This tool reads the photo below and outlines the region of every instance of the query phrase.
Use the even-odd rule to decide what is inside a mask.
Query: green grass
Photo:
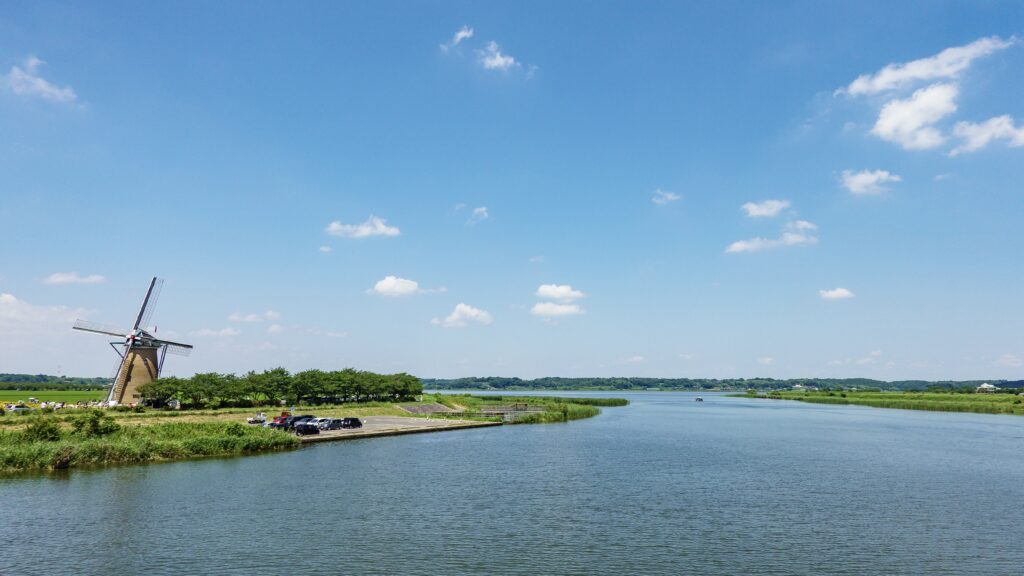
[[[1024,398],[1013,394],[941,393],[927,392],[814,392],[784,391],[770,393],[767,398],[794,400],[813,403],[869,406],[873,407],[935,411],[1024,415]]]
[[[456,410],[464,410],[471,414],[489,405],[527,404],[532,408],[539,407],[544,411],[517,417],[509,423],[515,424],[549,423],[563,422],[596,416],[601,412],[597,406],[624,406],[628,404],[628,400],[620,398],[571,398],[548,396],[524,396],[496,395],[478,396],[470,394],[437,394],[433,395],[424,395],[424,401],[435,401]],[[495,419],[491,418],[469,416],[476,419]]]
[[[20,401],[28,402],[29,397],[34,397],[41,401],[52,402],[60,402],[75,403],[79,401],[105,400],[106,392],[102,390],[80,391],[82,390],[0,390],[0,404],[5,403],[12,403]]]
[[[210,456],[228,456],[293,448],[300,444],[295,436],[264,428],[235,423],[180,423],[176,422],[142,426],[128,426],[103,436],[92,436],[66,429],[61,431],[58,440],[38,440],[24,430],[0,430],[0,472],[38,471],[80,467],[85,466],[152,462]]]

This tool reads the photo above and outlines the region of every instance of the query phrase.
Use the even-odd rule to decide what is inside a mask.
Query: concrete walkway
[[[300,441],[306,443],[354,439],[381,436],[387,436],[493,426],[500,426],[502,422],[487,422],[464,420],[453,420],[387,416],[371,416],[362,418],[363,428],[322,431],[319,435],[301,436]]]

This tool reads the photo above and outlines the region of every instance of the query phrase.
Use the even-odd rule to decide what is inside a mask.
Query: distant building
[[[991,384],[987,383],[983,383],[976,388],[976,393],[992,393],[997,391],[998,389],[997,387]]]

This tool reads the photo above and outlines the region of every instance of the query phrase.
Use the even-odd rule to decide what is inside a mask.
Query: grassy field
[[[85,402],[105,399],[106,392],[102,390],[85,391],[75,390],[64,391],[58,390],[6,390],[0,389],[0,404],[22,401],[27,402],[30,397],[34,397],[41,401],[75,403],[79,401]]]
[[[860,405],[875,407],[935,411],[1024,415],[1024,398],[1013,394],[938,393],[926,392],[859,392],[855,391],[831,392],[784,391],[771,393],[761,398],[794,400],[806,402],[828,404]]]
[[[296,436],[278,431],[244,424],[246,418],[261,410],[270,418],[280,413],[281,407],[265,408],[232,408],[213,410],[146,410],[142,412],[92,409],[86,410],[70,409],[47,413],[8,413],[0,418],[0,472],[41,471],[95,465],[138,463],[208,456],[228,456],[298,447]],[[516,423],[562,422],[597,415],[600,410],[593,404],[619,406],[627,401],[616,399],[578,399],[543,397],[510,397],[427,394],[418,402],[401,404],[408,405],[441,403],[454,409],[471,413],[485,405],[525,402],[534,407],[543,407],[543,412],[532,414]],[[401,416],[426,418],[430,415],[414,415],[390,403],[368,403],[296,407],[295,413],[331,417]],[[25,392],[24,398],[31,396],[44,399],[44,392]]]

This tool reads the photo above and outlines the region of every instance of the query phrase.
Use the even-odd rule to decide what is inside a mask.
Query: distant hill
[[[1010,382],[998,380],[942,381],[908,380],[904,381],[886,381],[862,378],[837,379],[827,378],[776,379],[770,378],[705,379],[627,378],[571,378],[549,377],[528,380],[512,377],[470,377],[455,379],[421,379],[425,389],[459,390],[633,390],[743,390],[750,389],[765,390],[788,389],[795,385],[828,389],[838,388],[849,389],[910,390],[975,388],[985,381],[1001,387],[1024,387],[1024,381]]]
[[[100,390],[108,387],[112,379],[106,378],[71,377],[63,376],[16,374],[0,373],[0,389],[11,390]]]

